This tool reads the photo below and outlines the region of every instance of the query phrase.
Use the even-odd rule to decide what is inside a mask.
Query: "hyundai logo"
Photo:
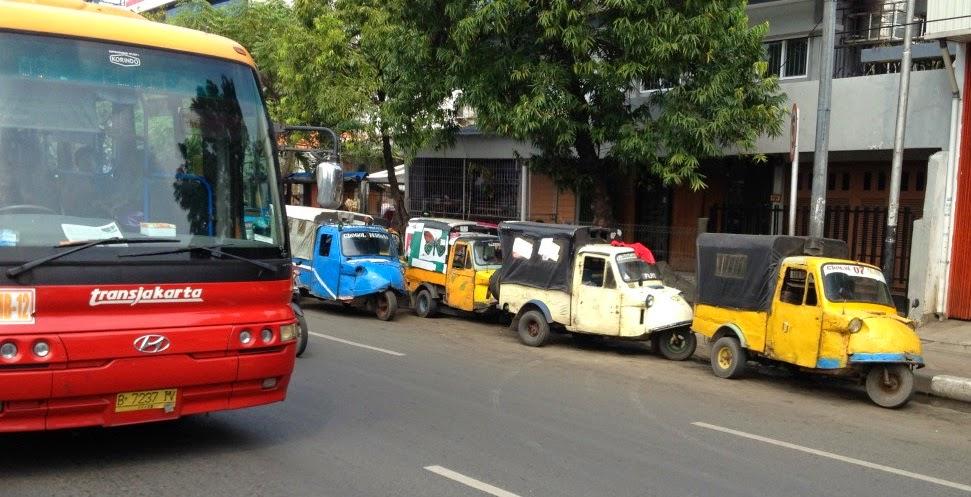
[[[169,339],[161,335],[145,335],[135,339],[134,344],[135,349],[141,352],[153,354],[162,352],[168,349],[171,345]]]

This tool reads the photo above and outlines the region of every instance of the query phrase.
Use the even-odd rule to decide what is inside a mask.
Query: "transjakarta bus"
[[[108,426],[172,419],[191,414],[283,401],[294,364],[295,319],[290,307],[291,275],[269,124],[252,59],[242,47],[227,39],[147,21],[123,9],[75,0],[0,0],[0,431],[44,430],[94,425]]]

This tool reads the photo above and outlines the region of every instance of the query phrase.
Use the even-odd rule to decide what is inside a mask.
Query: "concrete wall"
[[[892,150],[900,74],[887,74],[834,80],[831,113],[830,150],[834,152],[860,150]],[[950,87],[945,70],[915,71],[911,73],[911,89],[905,148],[946,149],[948,144],[950,105]],[[818,85],[818,81],[787,82],[780,85],[788,98],[788,107],[797,102],[800,109],[800,151],[808,152],[814,151]],[[757,142],[758,150],[763,153],[787,153],[789,148],[789,133],[787,125],[781,136],[776,138],[764,137]]]
[[[937,276],[940,271],[938,263],[942,240],[940,235],[945,221],[941,207],[944,201],[945,191],[945,172],[947,167],[948,153],[938,152],[932,156],[928,162],[923,217],[915,222],[912,238],[908,295],[908,299],[913,306],[908,309],[909,318],[921,321],[934,312],[937,301],[938,280]]]

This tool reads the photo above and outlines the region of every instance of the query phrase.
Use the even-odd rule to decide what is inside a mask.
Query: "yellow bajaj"
[[[412,297],[414,310],[419,317],[432,317],[440,312],[451,310],[482,313],[494,309],[495,299],[491,297],[488,289],[490,278],[501,265],[501,251],[496,226],[464,220],[434,218],[415,218],[410,221],[405,236],[405,285]]]
[[[809,238],[781,236],[703,234],[698,237],[698,295],[692,328],[711,342],[711,365],[716,377],[735,378],[743,374],[747,361],[780,362],[818,373],[847,376],[863,379],[869,399],[880,406],[894,408],[907,404],[914,392],[914,369],[924,366],[920,341],[912,321],[898,316],[882,273],[876,267],[847,259],[847,247],[843,241],[823,239],[811,245]]]

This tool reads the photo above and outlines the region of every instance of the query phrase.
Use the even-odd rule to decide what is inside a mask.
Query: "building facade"
[[[759,139],[758,151],[768,157],[768,163],[754,166],[729,155],[704,162],[707,189],[667,188],[654,184],[619,185],[611,190],[619,197],[617,217],[627,236],[646,243],[676,270],[693,271],[696,234],[701,230],[746,233],[785,233],[788,226],[788,205],[796,203],[795,233],[806,235],[814,149],[821,52],[822,0],[749,0],[748,12],[751,24],[768,23],[765,47],[770,71],[778,76],[789,107],[798,106],[799,172],[793,176],[789,125],[780,137]],[[971,146],[971,133],[960,134],[960,126],[971,114],[959,100],[967,80],[965,26],[952,18],[971,14],[971,2],[959,0],[918,0],[915,12],[913,58],[899,215],[899,236],[891,285],[900,305],[916,317],[948,314],[948,307],[965,309],[959,316],[971,319],[971,290],[967,290],[967,304],[953,305],[954,286],[948,291],[946,273],[964,280],[971,275],[971,262],[952,256],[950,234],[960,230],[944,229],[952,220],[971,229],[971,216],[947,216],[955,203],[971,211],[971,179],[962,205],[956,185],[949,183],[958,162],[958,135]],[[826,236],[847,240],[853,258],[881,265],[899,84],[906,1],[900,0],[839,0],[838,5],[827,180]],[[512,160],[521,168],[533,151],[530,145],[479,134],[460,136],[452,149],[423,152],[415,162],[428,166],[428,159],[448,157],[467,161]],[[520,188],[519,218],[532,218],[531,207],[552,205],[548,189]],[[665,90],[658,82],[643,84],[630,97],[632,105],[644,100],[650,92]],[[589,221],[582,192],[575,201],[574,220]],[[425,201],[412,177],[412,206]],[[796,183],[795,199],[789,195],[791,181]],[[455,189],[450,199],[463,194]]]

